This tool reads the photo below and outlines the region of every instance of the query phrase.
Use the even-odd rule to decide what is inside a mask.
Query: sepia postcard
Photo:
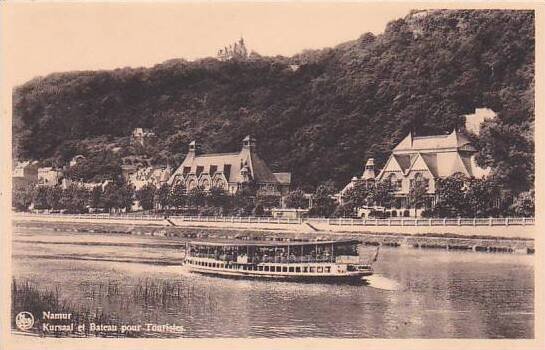
[[[193,349],[218,348],[311,349],[545,349],[544,298],[543,145],[544,2],[394,2],[50,1],[4,1],[0,2],[1,168],[0,214],[2,258],[0,349]]]

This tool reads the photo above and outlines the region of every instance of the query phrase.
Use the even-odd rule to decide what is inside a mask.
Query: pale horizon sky
[[[244,36],[248,49],[267,56],[281,55],[290,56],[306,49],[317,49],[335,46],[343,42],[356,39],[362,34],[368,32],[379,34],[383,32],[388,21],[406,16],[415,5],[403,4],[385,6],[380,4],[352,3],[337,4],[325,3],[242,3],[237,4],[207,3],[48,3],[13,3],[3,10],[4,31],[3,36],[7,69],[5,77],[11,86],[19,85],[37,76],[44,76],[51,73],[78,70],[97,70],[130,67],[150,67],[170,59],[183,58],[190,60],[215,56],[218,50]]]

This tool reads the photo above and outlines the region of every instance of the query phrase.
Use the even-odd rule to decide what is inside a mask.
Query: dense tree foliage
[[[476,107],[490,107],[499,117],[484,124],[479,161],[492,167],[503,187],[516,192],[526,191],[533,186],[534,78],[534,12],[528,11],[493,10],[437,10],[425,15],[412,15],[390,22],[382,35],[364,34],[358,39],[330,49],[307,51],[292,57],[263,57],[253,54],[248,59],[223,61],[211,58],[190,62],[181,59],[171,60],[150,68],[126,68],[109,71],[58,73],[34,79],[14,90],[14,155],[19,158],[50,159],[67,159],[90,148],[83,146],[92,139],[106,149],[123,144],[134,127],[152,128],[159,140],[148,152],[150,162],[178,162],[191,139],[199,139],[207,151],[237,150],[244,135],[251,133],[258,138],[261,156],[276,170],[291,170],[295,185],[316,185],[331,178],[339,188],[361,169],[361,161],[372,156],[381,167],[393,146],[413,129],[420,134],[443,133],[463,124],[463,114],[472,113]],[[89,168],[77,177],[94,178],[93,169]]]
[[[178,209],[186,205],[187,201],[187,195],[185,186],[181,182],[173,185],[169,193],[167,202],[169,207],[173,207]]]
[[[337,206],[336,201],[331,197],[334,193],[332,186],[323,185],[319,185],[316,190],[312,197],[312,206],[309,211],[309,216],[324,217],[330,217],[334,212]]]
[[[304,209],[308,208],[309,200],[305,197],[305,193],[300,189],[295,190],[288,193],[284,200],[285,207],[287,208]]]
[[[81,160],[75,165],[67,169],[64,174],[67,178],[79,181],[86,181],[97,182],[105,180],[109,180],[118,179],[121,175],[121,158],[109,150],[103,150],[96,153],[91,153],[88,157]]]
[[[530,190],[532,191],[524,192],[520,193],[515,199],[510,209],[511,209],[513,215],[518,216],[527,217],[531,217],[535,216],[535,190]]]
[[[145,210],[150,210],[154,208],[156,188],[155,185],[151,184],[147,184],[135,192],[135,197],[139,202],[141,207]]]
[[[443,179],[438,179],[436,183],[436,188],[437,202],[432,211],[427,212],[427,216],[444,217],[483,217],[514,216],[534,216],[534,204],[533,192],[523,192],[517,197],[512,205],[509,193],[501,188],[501,181],[494,177],[482,178],[468,178],[459,173],[454,175]],[[517,211],[515,208],[521,208]]]
[[[113,209],[122,210],[130,210],[132,206],[134,197],[134,187],[128,183],[120,182],[113,182],[106,185],[102,195],[102,199],[103,207],[109,210]]]
[[[34,192],[36,187],[36,183],[32,182],[28,182],[30,183],[14,184],[12,194],[12,207],[19,211],[23,211],[28,209],[32,203],[34,198]]]
[[[427,184],[423,181],[418,181],[414,180],[410,185],[409,192],[407,197],[410,207],[414,208],[414,214],[416,219],[417,215],[417,209],[422,208],[425,203],[425,199],[427,194],[428,188]]]
[[[82,187],[74,184],[70,184],[62,193],[61,207],[66,210],[67,213],[80,213],[85,212],[88,204],[89,198],[89,191]]]

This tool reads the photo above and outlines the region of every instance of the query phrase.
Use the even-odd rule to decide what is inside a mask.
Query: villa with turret
[[[183,162],[171,176],[168,182],[172,185],[182,183],[188,191],[198,186],[207,191],[214,187],[220,188],[233,195],[245,185],[254,185],[260,192],[272,195],[284,195],[289,191],[291,180],[291,173],[273,173],[268,166],[258,155],[256,139],[249,135],[243,139],[241,151],[233,153],[222,153],[202,154],[200,146],[195,140],[189,144],[189,150]]]
[[[454,129],[450,134],[429,136],[414,136],[411,132],[394,148],[385,165],[377,174],[373,157],[367,160],[364,171],[361,177],[355,177],[343,189],[338,195],[341,201],[344,194],[358,182],[363,182],[369,184],[382,181],[388,181],[393,188],[394,204],[392,209],[399,216],[403,215],[404,211],[409,208],[408,195],[411,187],[415,181],[422,181],[428,189],[424,208],[420,208],[417,212],[431,208],[435,205],[436,198],[435,193],[435,181],[440,178],[444,178],[457,174],[461,174],[467,177],[473,177],[480,178],[488,175],[490,169],[482,169],[475,163],[475,155],[477,150],[471,145],[471,141],[463,134]],[[365,215],[366,211],[359,210],[361,215]]]

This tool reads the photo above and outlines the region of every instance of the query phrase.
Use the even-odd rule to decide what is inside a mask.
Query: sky
[[[218,50],[243,36],[249,49],[264,55],[292,55],[305,49],[316,49],[333,46],[346,41],[356,39],[363,33],[370,32],[377,34],[382,33],[387,23],[394,19],[404,17],[412,7],[408,4],[383,5],[359,3],[346,4],[323,4],[284,3],[250,4],[164,3],[160,4],[140,3],[52,3],[13,3],[3,10],[3,44],[7,69],[6,78],[12,86],[21,84],[35,77],[61,71],[109,69],[127,67],[149,67],[173,58],[192,59],[215,56]]]

